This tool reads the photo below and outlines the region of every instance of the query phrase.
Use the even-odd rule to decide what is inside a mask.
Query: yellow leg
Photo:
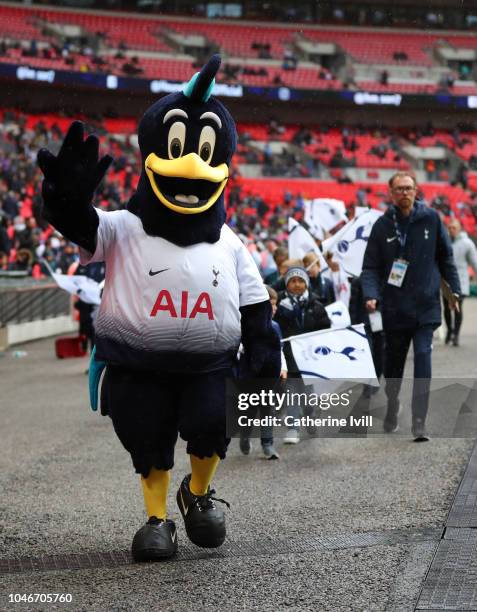
[[[166,516],[167,495],[170,481],[170,471],[160,470],[152,467],[147,478],[141,477],[141,481],[146,509],[149,518],[153,516],[165,520]]]
[[[191,470],[191,480],[189,486],[190,490],[193,494],[198,496],[206,494],[210,483],[214,475],[220,459],[215,453],[212,457],[199,458],[193,455],[190,455]]]

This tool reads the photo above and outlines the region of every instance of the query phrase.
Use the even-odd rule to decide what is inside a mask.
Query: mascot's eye
[[[180,122],[175,122],[170,128],[168,136],[168,154],[170,159],[174,159],[179,158],[182,154],[184,147],[186,135],[186,127],[184,123]]]
[[[214,129],[210,126],[204,126],[201,133],[199,141],[199,155],[204,162],[210,163],[213,155],[216,139],[216,134]]]
[[[207,162],[210,159],[211,155],[211,150],[210,143],[206,142],[202,144],[200,151],[200,156],[203,160]]]
[[[172,158],[176,158],[180,157],[182,149],[181,143],[179,139],[175,138],[171,141],[170,152]]]

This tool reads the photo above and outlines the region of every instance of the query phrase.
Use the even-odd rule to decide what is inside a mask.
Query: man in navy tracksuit
[[[415,202],[417,185],[413,176],[404,172],[398,172],[389,181],[392,203],[388,210],[374,225],[369,238],[364,258],[361,278],[364,299],[368,313],[381,309],[386,345],[384,371],[388,404],[383,431],[390,433],[398,429],[399,395],[407,353],[412,339],[414,351],[414,379],[412,406],[412,432],[416,441],[427,440],[425,421],[428,408],[431,371],[432,332],[441,324],[440,289],[441,277],[447,281],[456,297],[460,294],[460,286],[449,237],[437,212],[419,202]]]

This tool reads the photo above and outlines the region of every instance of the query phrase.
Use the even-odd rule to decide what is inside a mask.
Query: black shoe
[[[252,449],[252,446],[249,438],[247,437],[242,437],[244,438],[240,438],[240,440],[239,444],[241,452],[245,455],[249,455]]]
[[[413,418],[412,425],[412,433],[415,442],[422,442],[429,441],[429,437],[426,432],[425,424],[425,420],[421,418]]]
[[[225,518],[223,511],[217,508],[213,501],[217,501],[225,503],[229,509],[230,505],[224,500],[214,498],[215,490],[210,489],[205,495],[199,496],[192,494],[189,487],[191,475],[187,475],[183,480],[177,494],[177,503],[183,517],[186,530],[188,536],[191,541],[198,546],[206,548],[215,548],[221,546],[224,542],[226,533]]]
[[[452,331],[450,330],[448,330],[446,334],[445,340],[445,344],[448,345],[450,342],[452,338]]]
[[[150,518],[146,524],[135,534],[132,544],[131,550],[133,558],[136,562],[143,561],[151,561],[169,558],[176,554],[177,550],[177,532],[175,524],[172,520],[165,520],[159,519],[154,516]]]
[[[454,347],[458,347],[459,345],[459,339],[457,335],[454,335],[452,339],[452,343]]]
[[[398,420],[398,416],[401,408],[400,402],[397,407],[398,408],[388,406],[386,416],[383,425],[383,429],[385,433],[393,433],[399,430]]]

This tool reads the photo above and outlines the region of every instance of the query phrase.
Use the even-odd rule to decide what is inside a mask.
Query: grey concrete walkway
[[[178,445],[170,498],[170,516],[178,522],[181,553],[177,560],[151,565],[124,565],[122,553],[129,548],[132,536],[145,519],[139,483],[130,466],[129,457],[115,437],[110,421],[88,410],[85,360],[56,360],[52,338],[19,347],[29,354],[18,360],[8,353],[0,359],[0,406],[2,441],[0,496],[0,610],[133,610],[176,611],[227,610],[408,611],[413,610],[474,442],[469,439],[436,439],[426,444],[414,444],[407,436],[372,439],[305,439],[296,447],[279,446],[282,459],[273,463],[262,460],[257,448],[249,457],[242,456],[234,439],[228,457],[218,472],[213,486],[233,507],[228,513],[228,541],[221,551],[209,552],[194,548],[187,541],[175,502],[176,488],[189,467],[183,444]],[[476,377],[477,302],[468,300],[461,347],[457,349],[435,344],[434,373],[441,376]],[[71,593],[73,603],[41,604],[9,603],[9,593]],[[12,572],[12,558],[54,556],[59,569],[47,571],[26,570],[32,562],[23,561],[23,571]],[[89,554],[112,551],[109,558]]]

